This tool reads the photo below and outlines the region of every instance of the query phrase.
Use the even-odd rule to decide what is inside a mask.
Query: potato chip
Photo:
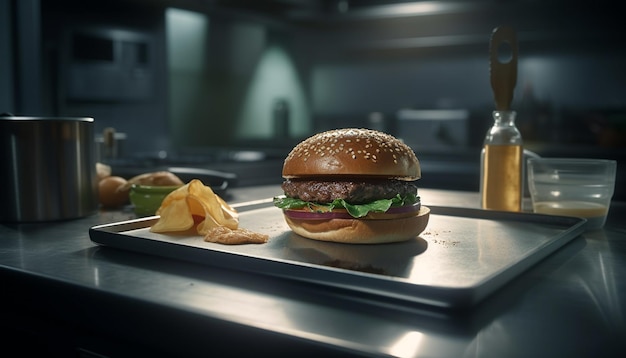
[[[211,188],[204,185],[200,180],[194,179],[187,184],[175,190],[165,197],[156,213],[160,218],[149,230],[153,232],[162,232],[183,231],[191,229],[197,222],[194,218],[201,220],[196,227],[197,233],[204,235],[212,228],[223,226],[235,230],[238,226],[238,213],[221,198],[213,192]]]

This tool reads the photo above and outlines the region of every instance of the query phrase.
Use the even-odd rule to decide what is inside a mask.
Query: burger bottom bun
[[[285,216],[285,220],[293,232],[304,237],[315,240],[355,244],[374,244],[406,241],[417,236],[424,231],[429,221],[430,209],[422,205],[417,215],[405,218],[372,220],[354,219],[303,220],[295,219]]]

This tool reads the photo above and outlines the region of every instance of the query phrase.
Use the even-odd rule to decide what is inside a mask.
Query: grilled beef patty
[[[299,180],[293,180],[283,181],[282,188],[286,196],[297,198],[306,201],[322,203],[329,203],[336,199],[343,199],[347,202],[353,204],[362,204],[381,199],[389,199],[395,197],[398,193],[401,196],[417,193],[417,186],[411,182],[396,180],[361,180],[327,181]]]

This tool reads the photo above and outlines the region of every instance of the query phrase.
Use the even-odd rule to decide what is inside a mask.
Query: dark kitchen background
[[[478,191],[480,149],[494,106],[489,80],[489,41],[492,30],[499,25],[511,25],[517,32],[519,44],[518,80],[513,105],[526,148],[544,156],[590,157],[618,159],[617,197],[624,197],[623,157],[626,151],[626,50],[624,39],[623,4],[602,1],[588,2],[523,0],[446,1],[312,0],[109,0],[103,1],[0,0],[0,111],[23,115],[94,116],[97,134],[114,127],[118,151],[100,158],[113,166],[114,173],[128,175],[164,165],[212,169],[238,174],[238,185],[281,183],[280,170],[284,156],[299,140],[321,130],[349,126],[382,129],[403,139],[414,148],[424,167],[420,186]]]

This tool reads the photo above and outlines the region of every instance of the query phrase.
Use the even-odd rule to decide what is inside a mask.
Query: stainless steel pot
[[[11,222],[35,222],[78,218],[93,214],[98,210],[98,186],[95,162],[94,118],[35,117],[0,116],[0,190],[3,198],[0,202],[0,221]]]

